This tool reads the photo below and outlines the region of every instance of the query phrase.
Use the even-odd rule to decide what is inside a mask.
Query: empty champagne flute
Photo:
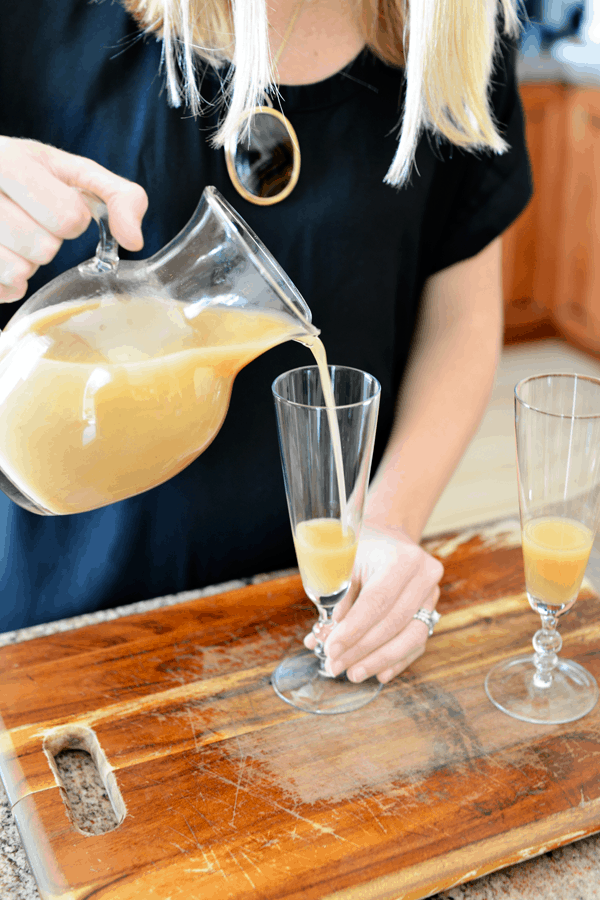
[[[563,642],[557,630],[558,618],[570,610],[577,599],[600,518],[600,380],[586,376],[563,374],[545,374],[524,379],[515,387],[515,416],[520,514],[526,591],[530,605],[541,617],[542,627],[533,638],[534,653],[505,661],[495,666],[487,676],[485,686],[489,699],[502,711],[515,718],[534,723],[555,724],[573,721],[587,714],[594,706],[598,697],[598,687],[592,675],[578,663],[557,657]]]
[[[317,640],[315,652],[306,650],[282,661],[272,676],[273,687],[281,698],[295,707],[315,713],[330,714],[348,712],[364,706],[380,691],[381,685],[374,677],[359,684],[351,683],[345,675],[331,677],[326,670],[324,644],[334,625],[332,617],[335,608],[349,589],[360,531],[369,477],[380,397],[380,385],[375,378],[357,369],[337,366],[328,367],[333,395],[333,404],[328,410],[318,366],[310,366],[284,373],[275,380],[273,386],[284,480],[295,548],[304,589],[318,609],[319,619],[313,630]]]

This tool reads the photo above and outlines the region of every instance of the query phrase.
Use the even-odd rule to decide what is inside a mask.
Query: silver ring
[[[435,610],[430,612],[424,608],[420,608],[413,616],[413,618],[423,622],[428,628],[428,636],[431,637],[433,633],[435,625],[439,622],[441,615]]]

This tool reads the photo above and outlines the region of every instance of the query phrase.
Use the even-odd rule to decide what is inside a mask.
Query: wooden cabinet
[[[556,288],[552,313],[559,331],[577,346],[600,357],[600,89],[581,89],[569,93],[565,106],[565,117],[568,136],[561,215],[562,225]]]
[[[505,343],[548,336],[560,336],[593,354],[600,356],[600,89],[542,83],[523,85],[521,90],[534,180],[534,195],[529,206],[504,235]]]
[[[521,92],[525,115],[527,140],[532,167],[534,186],[534,194],[527,208],[504,235],[503,274],[505,301],[505,342],[556,335],[556,331],[551,315],[551,296],[556,275],[556,250],[559,240],[559,221],[556,213],[560,200],[564,147],[562,136],[562,112],[564,97],[564,87],[555,84],[523,85]]]

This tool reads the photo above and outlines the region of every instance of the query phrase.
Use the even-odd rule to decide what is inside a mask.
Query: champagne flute
[[[557,657],[563,642],[557,630],[557,619],[573,607],[579,592],[600,518],[600,380],[586,376],[563,374],[544,374],[524,379],[515,387],[515,415],[520,514],[526,590],[530,605],[541,617],[542,627],[533,638],[534,654],[507,660],[495,666],[487,676],[485,686],[488,697],[500,710],[515,718],[534,723],[555,724],[573,721],[587,714],[594,706],[598,697],[598,687],[593,677],[578,663]]]
[[[382,686],[374,677],[355,685],[344,674],[335,678],[326,671],[324,644],[334,625],[332,612],[349,590],[369,478],[381,387],[375,378],[357,369],[335,366],[328,367],[334,403],[328,409],[318,366],[310,366],[284,373],[275,380],[273,386],[284,480],[295,548],[304,589],[318,609],[319,619],[312,630],[318,641],[314,652],[306,650],[283,661],[273,674],[272,683],[277,694],[288,703],[303,710],[323,714],[348,712],[362,707],[376,696]]]

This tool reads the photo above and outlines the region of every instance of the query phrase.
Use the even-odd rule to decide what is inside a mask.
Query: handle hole
[[[94,732],[89,728],[78,726],[68,726],[47,734],[44,741],[44,749],[62,796],[69,820],[76,830],[87,835],[96,835],[106,833],[118,827],[126,816],[126,809],[112,770]]]

